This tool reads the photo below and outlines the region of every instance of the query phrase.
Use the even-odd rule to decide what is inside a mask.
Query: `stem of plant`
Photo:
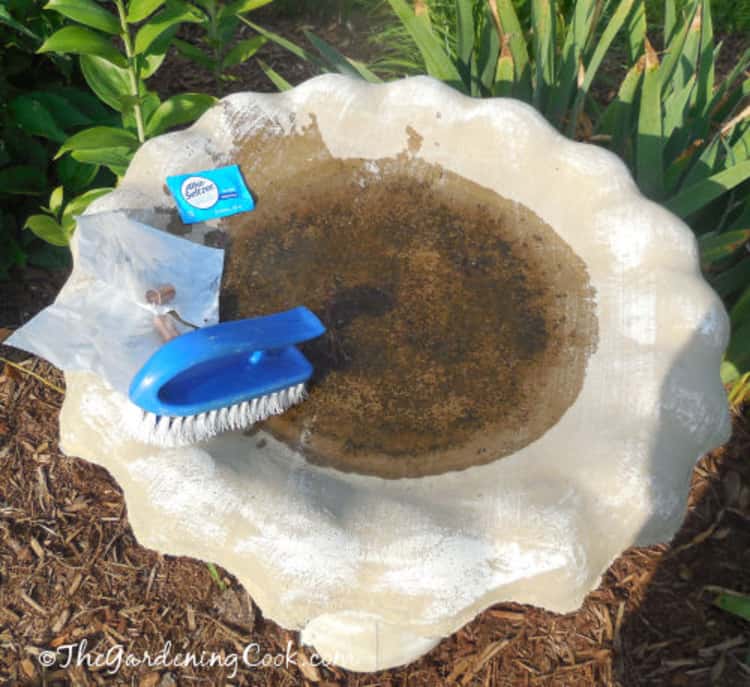
[[[125,9],[123,0],[115,0],[120,21],[121,29],[120,35],[123,41],[128,61],[128,66],[127,70],[129,75],[131,94],[134,98],[133,108],[139,143],[145,142],[145,132],[141,104],[139,99],[138,82],[138,77],[133,50],[129,27],[127,23]]]
[[[212,2],[209,6],[210,11],[209,40],[212,48],[213,62],[213,73],[215,88],[218,96],[221,97],[221,55],[218,37],[218,16],[216,3]]]

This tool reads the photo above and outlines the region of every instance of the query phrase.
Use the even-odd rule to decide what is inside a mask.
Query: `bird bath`
[[[513,100],[474,100],[424,76],[380,86],[325,75],[284,94],[239,94],[226,98],[186,131],[159,137],[141,147],[118,190],[96,202],[91,211],[125,209],[135,219],[228,249],[220,300],[222,319],[249,318],[305,303],[328,324],[328,334],[303,348],[316,368],[307,402],[245,433],[229,433],[191,448],[154,448],[129,440],[117,427],[123,399],[92,374],[71,371],[61,418],[62,448],[107,467],[123,488],[133,529],[141,543],[167,553],[217,561],[240,579],[267,617],[296,630],[325,658],[350,669],[375,670],[414,660],[493,602],[516,601],[563,612],[576,609],[615,557],[628,546],[669,540],[684,516],[691,468],[699,456],[728,438],[729,419],[718,369],[727,336],[727,319],[720,302],[700,276],[695,240],[684,223],[640,195],[622,162],[599,148],[561,138],[533,109]],[[240,165],[258,204],[254,212],[187,229],[176,220],[171,201],[156,179],[235,162]]]

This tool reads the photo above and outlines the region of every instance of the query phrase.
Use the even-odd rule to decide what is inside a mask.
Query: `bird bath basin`
[[[555,424],[580,392],[589,353],[595,348],[596,336],[593,295],[584,262],[531,210],[439,167],[403,155],[391,160],[316,160],[314,177],[304,170],[287,180],[279,196],[261,206],[251,222],[239,215],[228,221],[229,246],[222,300],[222,320],[267,314],[304,302],[326,322],[328,335],[303,347],[316,370],[308,401],[267,423],[268,430],[302,450],[311,461],[349,471],[388,477],[420,477],[489,462],[523,448]],[[322,157],[324,148],[314,128],[302,136],[318,139]],[[558,390],[546,398],[539,398],[539,387]]]
[[[728,332],[723,306],[700,276],[695,239],[682,221],[640,196],[622,162],[597,147],[574,143],[555,133],[534,110],[513,100],[471,100],[424,76],[379,86],[325,75],[284,94],[238,94],[225,99],[188,130],[152,139],[140,149],[120,187],[90,210],[126,209],[137,220],[227,249],[221,296],[222,320],[261,315],[305,303],[328,324],[328,334],[303,348],[316,368],[307,402],[244,433],[229,433],[193,447],[155,448],[129,440],[117,427],[123,399],[91,373],[70,372],[60,431],[63,449],[106,466],[123,487],[133,530],[142,544],[170,553],[218,562],[239,578],[267,617],[296,630],[325,658],[350,669],[375,670],[414,660],[493,602],[514,600],[564,612],[576,609],[614,558],[629,545],[669,540],[684,516],[691,468],[699,456],[728,438],[729,419],[718,369]],[[155,179],[231,163],[239,163],[258,204],[254,212],[187,229],[176,220],[171,200]]]

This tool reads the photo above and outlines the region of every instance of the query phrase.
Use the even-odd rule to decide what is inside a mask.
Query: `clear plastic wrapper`
[[[97,373],[114,389],[126,394],[133,376],[164,340],[154,324],[156,318],[174,310],[181,319],[199,327],[218,323],[218,304],[223,265],[224,251],[194,243],[128,218],[125,212],[103,212],[79,217],[72,243],[74,270],[55,301],[13,334],[5,343],[43,357],[64,371],[87,371]],[[165,287],[172,286],[171,298],[157,302],[149,302],[148,292]],[[180,333],[188,328],[170,317]]]

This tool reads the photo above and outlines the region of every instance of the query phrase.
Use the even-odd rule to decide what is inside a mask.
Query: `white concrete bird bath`
[[[283,94],[240,94],[227,97],[188,130],[153,139],[141,147],[119,189],[96,203],[91,211],[125,209],[131,216],[161,228],[184,231],[162,182],[168,176],[238,162],[256,198],[258,209],[211,226],[194,225],[187,238],[226,243],[228,249],[222,300],[223,318],[246,317],[305,303],[327,321],[331,334],[305,350],[317,366],[309,401],[251,433],[232,433],[191,448],[158,449],[130,441],[117,426],[123,398],[90,373],[70,373],[60,423],[63,450],[106,466],[123,488],[133,529],[141,544],[169,553],[218,562],[238,577],[268,618],[295,630],[325,658],[354,670],[375,670],[414,660],[493,602],[516,601],[566,613],[577,608],[615,557],[628,546],[670,540],[684,516],[691,469],[699,456],[728,438],[729,418],[718,370],[729,327],[720,301],[701,278],[695,239],[683,222],[639,194],[625,166],[611,153],[560,137],[532,108],[510,99],[472,100],[425,76],[379,86],[325,75]]]

